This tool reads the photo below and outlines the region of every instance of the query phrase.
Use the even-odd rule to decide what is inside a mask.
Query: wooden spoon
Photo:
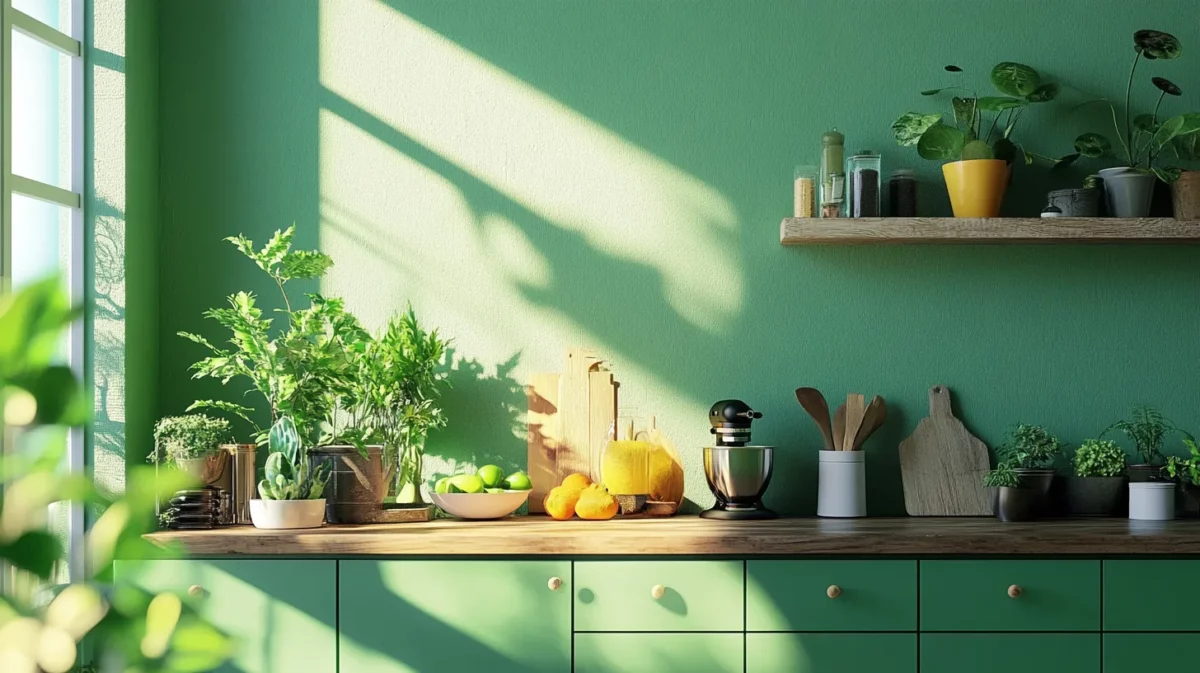
[[[832,426],[833,442],[834,446],[832,450],[841,450],[844,440],[846,424],[846,406],[844,403],[838,407],[833,416]]]
[[[829,411],[826,400],[820,391],[814,388],[803,387],[796,389],[795,394],[799,403],[815,422],[822,434],[825,450],[835,450]]]
[[[860,450],[862,445],[883,423],[886,417],[886,402],[881,396],[875,396],[865,410],[861,425],[854,438],[851,450]]]
[[[847,451],[852,450],[854,441],[862,424],[865,411],[865,402],[863,394],[849,393],[846,399],[846,413],[843,443],[838,446],[839,450]]]

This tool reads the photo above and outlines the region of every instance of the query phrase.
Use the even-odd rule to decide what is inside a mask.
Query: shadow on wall
[[[95,196],[91,203],[91,225],[94,233],[92,268],[91,336],[89,343],[94,390],[91,462],[98,488],[110,493],[119,493],[124,485],[126,442],[125,406],[126,356],[125,312],[125,214],[105,199]]]

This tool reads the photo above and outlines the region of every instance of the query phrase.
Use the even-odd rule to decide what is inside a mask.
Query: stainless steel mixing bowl
[[[718,500],[729,510],[752,510],[761,507],[761,499],[771,479],[773,467],[773,447],[766,446],[716,447],[703,448],[704,471],[710,488]]]

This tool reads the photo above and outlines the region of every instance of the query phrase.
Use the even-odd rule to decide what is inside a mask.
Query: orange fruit
[[[592,520],[605,520],[613,518],[618,512],[619,506],[615,498],[600,484],[594,484],[585,488],[580,494],[575,507],[575,512],[581,519]]]
[[[546,513],[556,520],[567,520],[574,516],[577,502],[579,501],[581,490],[570,489],[563,486],[553,487],[544,499],[543,503]]]
[[[563,479],[561,486],[570,490],[580,491],[592,484],[591,480],[587,475],[579,473],[573,473]]]

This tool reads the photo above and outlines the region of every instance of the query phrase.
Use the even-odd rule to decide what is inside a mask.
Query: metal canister
[[[230,497],[230,509],[232,515],[224,518],[235,524],[252,524],[250,514],[250,500],[255,497],[257,480],[256,463],[256,444],[229,444],[220,446],[232,455],[232,481]]]
[[[1064,189],[1049,192],[1047,200],[1049,205],[1055,206],[1060,209],[1063,217],[1095,217],[1099,216],[1100,194],[1099,189],[1092,187]]]

